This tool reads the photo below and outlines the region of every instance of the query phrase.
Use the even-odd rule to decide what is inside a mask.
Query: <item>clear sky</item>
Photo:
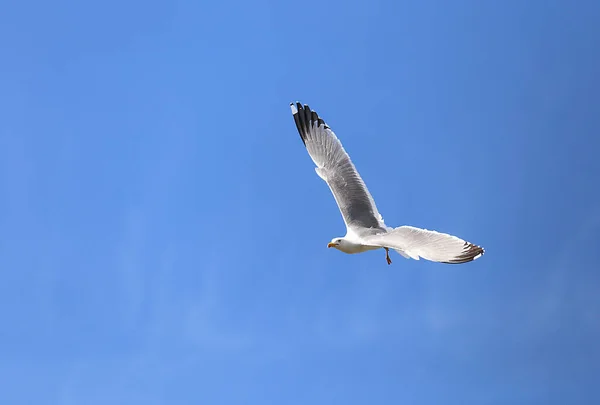
[[[335,1],[331,2],[239,1],[22,1],[3,2],[0,27],[0,404],[88,405],[99,404],[345,404],[600,404],[600,248],[600,76],[600,4],[596,1]],[[297,99],[320,113],[341,139],[390,226],[411,225],[452,233],[486,247],[486,256],[472,263],[455,266],[405,259],[394,253],[388,267],[383,250],[350,256],[326,247],[328,241],[346,230],[329,189],[317,175],[296,130],[288,105]]]

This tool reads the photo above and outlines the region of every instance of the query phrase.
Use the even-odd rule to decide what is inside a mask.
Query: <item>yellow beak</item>
[[[328,243],[327,247],[329,248],[334,247],[337,245],[334,243],[330,243],[332,242]]]

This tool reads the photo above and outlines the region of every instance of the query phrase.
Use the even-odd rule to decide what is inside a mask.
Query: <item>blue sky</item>
[[[5,404],[533,404],[598,403],[600,399],[600,286],[599,91],[600,3],[593,1],[412,1],[254,2],[126,1],[88,2],[37,0],[5,3],[0,18],[0,195],[0,403]],[[297,133],[288,105],[297,99],[318,111],[342,140],[390,226],[407,224],[453,233],[487,248],[484,258],[459,267],[405,259],[394,253],[392,266],[387,266],[382,250],[353,256],[326,248],[326,242],[346,231],[328,187],[319,179]]]

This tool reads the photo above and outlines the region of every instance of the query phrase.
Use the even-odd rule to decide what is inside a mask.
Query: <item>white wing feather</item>
[[[468,262],[476,259],[484,254],[484,249],[478,246],[452,235],[410,226],[401,226],[390,231],[390,232],[377,235],[369,236],[362,238],[365,244],[390,248],[396,250],[405,257],[408,256],[417,260],[421,257],[430,261],[456,264]]]

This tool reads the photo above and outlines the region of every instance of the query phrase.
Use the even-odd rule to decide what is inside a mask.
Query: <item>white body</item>
[[[340,238],[340,242],[333,247],[345,253],[350,254],[362,253],[368,251],[380,249],[383,247],[379,246],[366,245],[362,244],[359,240],[353,241],[352,239],[348,239],[348,237],[343,237],[345,238]]]

